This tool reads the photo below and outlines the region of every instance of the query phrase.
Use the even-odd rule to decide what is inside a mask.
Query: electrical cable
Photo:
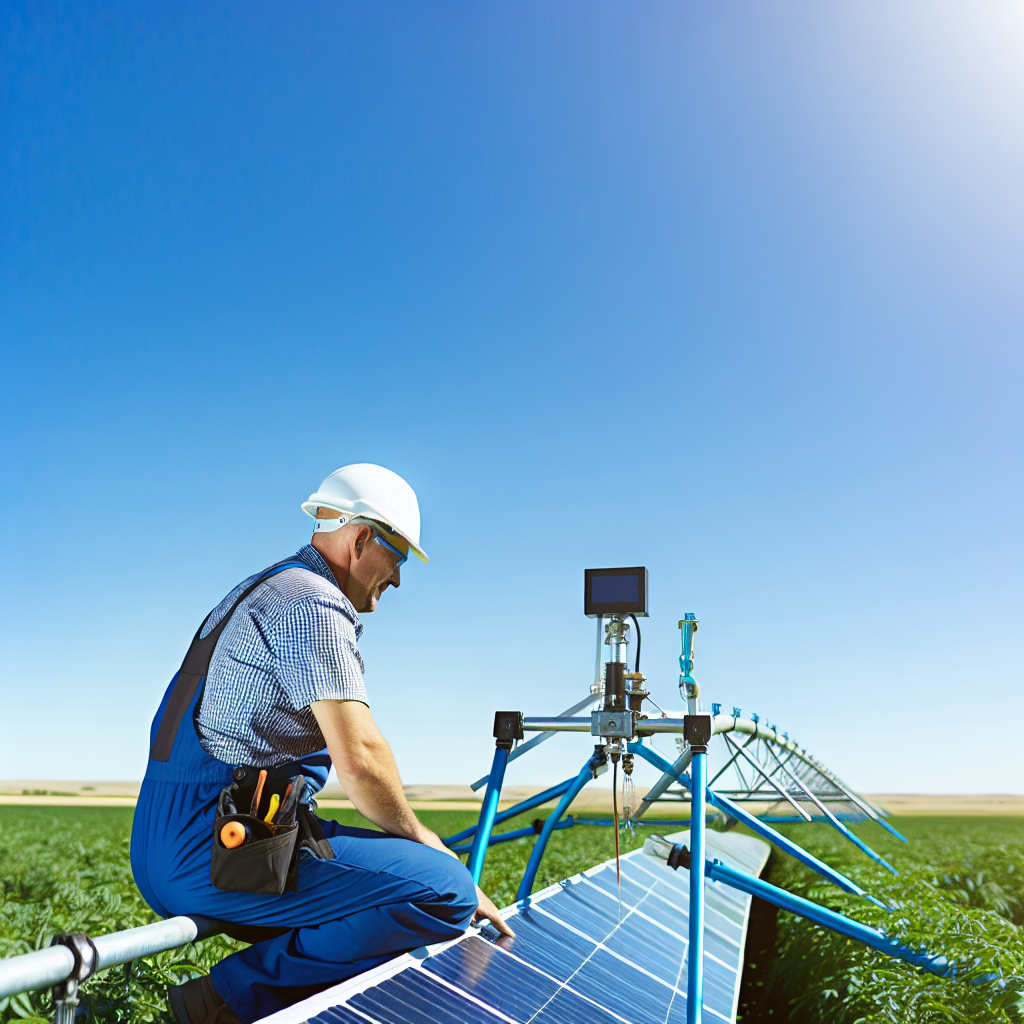
[[[632,621],[636,630],[637,640],[635,663],[634,673],[639,673],[640,668],[641,638],[641,634],[639,625],[636,617],[633,613],[628,616]]]

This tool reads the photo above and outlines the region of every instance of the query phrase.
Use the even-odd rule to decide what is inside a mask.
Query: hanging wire
[[[621,910],[621,882],[620,859],[619,816],[617,797],[617,773],[618,765],[617,761],[613,761],[612,768],[613,773],[612,790],[615,843],[616,870],[617,882],[619,889],[619,894],[620,912]]]
[[[632,621],[636,630],[637,639],[635,663],[634,672],[639,674],[640,668],[641,638],[640,629],[637,618],[634,614],[630,614],[629,617]]]

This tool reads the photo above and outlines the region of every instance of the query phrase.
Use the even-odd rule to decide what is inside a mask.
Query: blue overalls
[[[452,856],[411,841],[318,818],[327,842],[319,844],[323,860],[307,848],[299,851],[296,891],[270,896],[214,889],[210,881],[213,822],[221,789],[232,784],[234,767],[212,757],[201,747],[195,724],[207,672],[217,638],[238,604],[267,578],[289,567],[309,568],[298,562],[286,562],[267,569],[247,588],[207,638],[197,633],[179,672],[172,679],[152,725],[150,757],[133,821],[131,860],[135,881],[148,904],[161,916],[199,914],[244,927],[263,926],[271,936],[217,963],[210,975],[217,990],[244,1024],[258,1019],[408,950],[460,936],[469,925],[477,905],[475,888],[468,870]],[[314,793],[325,784],[331,763],[326,749],[270,770],[270,782],[303,773]]]

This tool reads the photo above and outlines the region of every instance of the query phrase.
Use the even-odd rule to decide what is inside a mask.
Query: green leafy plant
[[[783,996],[793,1023],[828,1020],[832,1024],[964,1022],[1018,1022],[1024,1020],[1024,937],[1020,928],[1024,888],[1024,850],[1021,823],[1014,819],[903,819],[899,824],[912,841],[906,846],[872,826],[859,826],[858,831],[901,872],[897,878],[867,858],[834,831],[821,824],[790,830],[790,834],[815,854],[841,870],[893,909],[888,912],[833,887],[792,859],[773,854],[767,878],[775,884],[880,929],[904,945],[947,957],[955,966],[955,977],[939,977],[874,951],[787,913],[778,914],[776,955],[767,990]]]
[[[45,947],[54,933],[77,931],[98,935],[150,923],[159,919],[146,905],[132,879],[128,850],[132,811],[124,808],[66,808],[0,807],[0,957],[8,957]],[[218,936],[179,950],[171,951],[100,973],[83,986],[78,1020],[112,1022],[168,1022],[172,1019],[166,1005],[166,988],[184,979],[208,972],[213,964],[244,944]],[[49,1020],[53,1009],[48,991],[20,994],[0,1001],[0,1021]]]
[[[793,827],[793,836],[896,909],[890,914],[830,886],[789,858],[774,854],[766,875],[770,881],[880,928],[903,943],[945,955],[957,963],[957,979],[934,977],[786,914],[778,914],[774,961],[760,1003],[786,1007],[768,1019],[803,1024],[905,1024],[1015,1022],[1024,1021],[1022,919],[1024,912],[1024,828],[1017,819],[919,819],[897,822],[912,840],[909,846],[890,839],[874,825],[857,829],[902,872],[895,879],[824,825]],[[128,852],[132,810],[124,808],[0,807],[0,958],[44,947],[55,932],[82,931],[96,935],[156,921],[133,883]],[[202,973],[243,944],[223,937],[214,938],[103,972],[84,984],[79,1019],[84,1022],[169,1022],[166,987]],[[581,825],[554,834],[537,878],[534,891],[614,856],[612,830]],[[500,907],[512,902],[535,839],[526,837],[490,848],[482,885]],[[19,995],[0,1001],[1,1022],[46,1020],[52,1014],[48,992]],[[424,822],[444,836],[475,822],[472,812],[425,812]],[[623,852],[638,847],[651,829],[621,836]],[[367,824],[354,812],[326,812],[347,824]],[[503,823],[501,830],[522,828],[524,819]],[[745,1022],[757,1021],[756,1012],[744,1016]]]

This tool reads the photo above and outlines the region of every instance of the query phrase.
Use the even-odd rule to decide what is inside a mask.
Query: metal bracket
[[[634,713],[622,709],[622,711],[604,711],[594,712],[591,717],[591,735],[596,737],[634,739]]]

